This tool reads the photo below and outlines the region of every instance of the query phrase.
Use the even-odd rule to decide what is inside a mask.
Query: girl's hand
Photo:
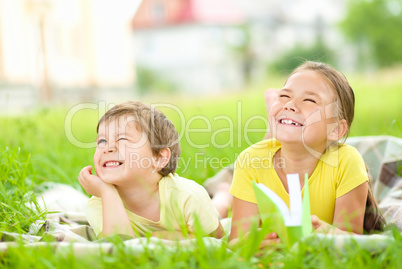
[[[278,236],[275,232],[271,232],[273,233],[269,233],[261,243],[260,245],[260,249],[267,247],[275,246],[276,245],[280,243],[281,241]]]
[[[268,247],[275,246],[281,242],[280,237],[279,239],[278,235],[274,232],[267,234],[260,244],[259,249],[264,249],[262,248]],[[250,232],[247,232],[244,236],[244,238],[235,238],[229,241],[229,247],[230,249],[234,249],[240,247],[246,240],[247,242],[249,235],[250,237]],[[258,228],[258,230],[261,230],[261,228]]]
[[[113,188],[113,185],[103,182],[99,177],[92,174],[92,166],[88,166],[83,168],[79,174],[78,179],[80,184],[88,194],[90,194],[94,196],[101,197],[102,192],[107,189],[109,188]]]
[[[319,219],[317,216],[313,215],[311,217],[312,225],[314,230],[319,233],[332,234],[349,234],[349,233],[342,230]]]

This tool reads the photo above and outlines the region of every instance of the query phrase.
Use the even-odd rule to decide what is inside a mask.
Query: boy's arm
[[[109,184],[111,188],[105,188],[101,194],[103,219],[102,232],[102,236],[106,237],[107,236],[115,234],[129,235],[131,237],[135,237],[131,224],[123,203],[117,190],[114,186]]]
[[[112,185],[104,182],[98,177],[92,174],[92,166],[89,166],[82,169],[78,177],[80,185],[82,186],[87,193],[101,198],[102,202],[102,235],[103,237],[115,234],[121,234],[128,235],[132,237],[135,237],[132,227],[123,203],[116,188]]]
[[[152,233],[152,237],[156,237],[162,239],[175,240],[179,240],[195,238],[195,235],[192,233],[185,235],[180,231],[157,231]],[[219,221],[219,225],[217,229],[208,236],[219,238],[217,239],[222,238],[224,234],[224,230],[222,225]]]
[[[220,221],[219,220],[219,225],[217,229],[208,236],[211,236],[219,239],[223,237],[225,232],[224,231],[223,227]]]

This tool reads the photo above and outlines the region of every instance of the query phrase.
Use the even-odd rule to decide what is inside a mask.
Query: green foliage
[[[220,245],[208,245],[208,241],[202,240],[184,246],[162,244],[147,248],[144,241],[144,248],[131,246],[117,239],[106,243],[104,250],[97,248],[92,249],[90,255],[79,247],[75,249],[71,246],[67,245],[43,244],[35,247],[29,247],[21,245],[12,246],[4,253],[0,253],[0,268],[129,268],[191,268],[225,268],[229,269],[252,268],[401,268],[402,242],[400,233],[395,230],[393,240],[391,235],[387,246],[369,250],[371,246],[365,246],[352,241],[343,245],[343,247],[330,239],[323,240],[313,235],[296,244],[289,251],[279,244],[270,246],[259,250],[256,242],[241,242],[240,245],[255,245],[257,250],[248,256],[243,256],[241,249],[231,251],[226,248],[225,242]],[[112,251],[107,251],[108,247],[112,247]]]
[[[174,249],[167,247],[159,249],[147,248],[141,253],[135,252],[120,242],[113,242],[116,246],[116,251],[101,254],[85,255],[68,247],[58,248],[51,244],[33,248],[22,246],[16,246],[0,254],[0,268],[125,268],[129,267],[144,268],[321,268],[385,267],[390,268],[401,268],[402,242],[399,232],[394,234],[395,241],[380,253],[372,253],[353,243],[347,250],[340,250],[316,241],[301,242],[297,247],[288,251],[279,245],[261,250],[258,245],[264,235],[258,232],[250,236],[250,240],[240,243],[240,247],[228,252],[224,241],[221,247],[210,249],[202,240],[198,239],[194,248],[184,247]],[[96,136],[95,129],[100,111],[88,109],[76,112],[73,117],[67,117],[72,108],[59,108],[50,110],[40,110],[21,117],[0,117],[2,132],[0,139],[0,230],[11,232],[26,233],[30,223],[41,217],[25,204],[30,201],[34,203],[33,192],[40,183],[48,181],[59,182],[77,186],[77,176],[82,167],[92,164],[94,148],[82,148],[71,143],[75,139],[84,142],[94,141]],[[169,101],[162,97],[154,97],[151,103],[161,103],[170,104],[180,111],[165,107],[161,108],[174,123],[182,135],[181,144],[183,150],[181,166],[178,170],[179,174],[202,183],[206,178],[214,174],[224,166],[232,163],[243,149],[261,140],[266,128],[266,111],[263,93],[264,86],[259,89],[220,97],[207,97],[181,100],[176,98]],[[370,78],[356,76],[349,78],[356,94],[356,115],[351,132],[351,136],[376,135],[388,135],[401,136],[400,121],[402,117],[400,106],[402,84],[396,76],[392,81],[376,74]],[[285,78],[280,78],[269,83],[269,87],[280,87]],[[69,136],[66,128],[70,128],[74,139]],[[186,128],[190,128],[194,132],[182,133]],[[184,116],[184,120],[180,117],[179,112]]]
[[[394,65],[402,62],[402,40],[401,36],[402,22],[402,0],[350,0],[348,3],[346,16],[339,26],[350,40],[357,43],[361,46],[360,51],[362,50],[362,46],[367,45],[377,64],[382,67]],[[360,55],[363,57],[367,57],[367,55]]]
[[[33,185],[35,181],[35,174],[29,162],[29,155],[23,157],[19,148],[13,149],[6,148],[0,151],[0,230],[4,231],[22,233],[28,232],[29,225],[38,219],[42,219],[44,212],[41,212],[38,207],[33,189]]]
[[[174,84],[166,79],[163,79],[162,75],[158,74],[158,72],[145,67],[137,67],[136,70],[137,83],[136,84],[137,90],[140,94],[159,93],[172,93],[176,92],[176,88]]]
[[[269,67],[270,71],[278,72],[282,73],[283,72],[289,73],[298,66],[307,60],[314,61],[324,62],[329,64],[334,65],[334,54],[319,38],[316,43],[310,47],[306,46],[298,45],[295,46],[289,51],[274,61]]]

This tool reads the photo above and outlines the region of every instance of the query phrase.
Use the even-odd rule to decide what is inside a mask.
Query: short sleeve
[[[191,232],[194,232],[196,229],[196,221],[198,221],[202,229],[202,232],[206,235],[213,233],[219,226],[219,215],[217,211],[213,205],[211,200],[206,190],[201,186],[194,182],[191,187],[192,191],[188,193],[184,196],[182,201],[183,209],[187,225]]]
[[[252,185],[252,180],[256,180],[257,176],[255,171],[250,165],[250,161],[248,157],[249,156],[248,151],[243,151],[239,156],[235,162],[233,178],[232,184],[230,189],[230,193],[235,197],[242,200],[249,202],[256,203],[256,199]]]
[[[345,147],[340,158],[340,163],[338,171],[336,194],[336,199],[342,196],[357,187],[363,183],[368,181],[368,174],[365,165],[364,160],[356,149],[350,146],[345,145],[341,147]]]
[[[99,235],[102,231],[103,226],[102,225],[103,221],[102,212],[102,202],[100,198],[94,196],[89,199],[86,209],[86,214],[88,222],[91,227],[94,231],[97,237],[99,236]]]

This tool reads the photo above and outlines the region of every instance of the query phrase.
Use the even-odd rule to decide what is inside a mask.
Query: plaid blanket
[[[88,198],[81,192],[68,185],[53,183],[47,186],[47,190],[38,196],[39,203],[50,212],[58,212],[47,215],[46,221],[39,221],[32,223],[29,233],[23,235],[5,232],[0,232],[0,252],[4,251],[11,245],[16,245],[18,240],[22,239],[27,246],[36,246],[44,244],[53,244],[58,251],[67,248],[71,248],[71,244],[75,245],[72,250],[79,255],[87,255],[95,252],[104,251],[109,253],[114,250],[113,244],[105,241],[97,240],[92,228],[88,225],[85,214],[85,209]],[[374,195],[387,222],[395,226],[402,232],[402,179],[401,175],[402,165],[402,139],[388,136],[375,136],[371,137],[356,137],[347,139],[347,143],[356,147],[362,155],[369,168],[369,172],[373,180]],[[334,246],[340,248],[352,240],[356,242],[363,248],[373,252],[383,248],[394,239],[385,233],[378,235],[319,235],[315,238],[322,240],[333,240]],[[164,246],[173,249],[178,246],[195,247],[195,239],[182,240],[178,242],[153,238],[138,238],[126,240],[124,244],[135,252],[142,252],[145,245],[152,248]],[[208,246],[220,246],[223,241],[213,238],[204,238],[204,243]],[[233,173],[226,171],[217,174],[228,178]],[[230,229],[230,224],[226,221],[224,225],[226,229]],[[233,169],[227,166],[226,170]],[[211,181],[216,182],[216,177]]]
[[[373,181],[373,193],[375,198],[378,203],[379,207],[385,218],[387,223],[393,224],[402,232],[402,139],[389,136],[373,136],[371,137],[356,137],[347,139],[347,143],[357,148],[363,157],[369,169],[369,173]]]

